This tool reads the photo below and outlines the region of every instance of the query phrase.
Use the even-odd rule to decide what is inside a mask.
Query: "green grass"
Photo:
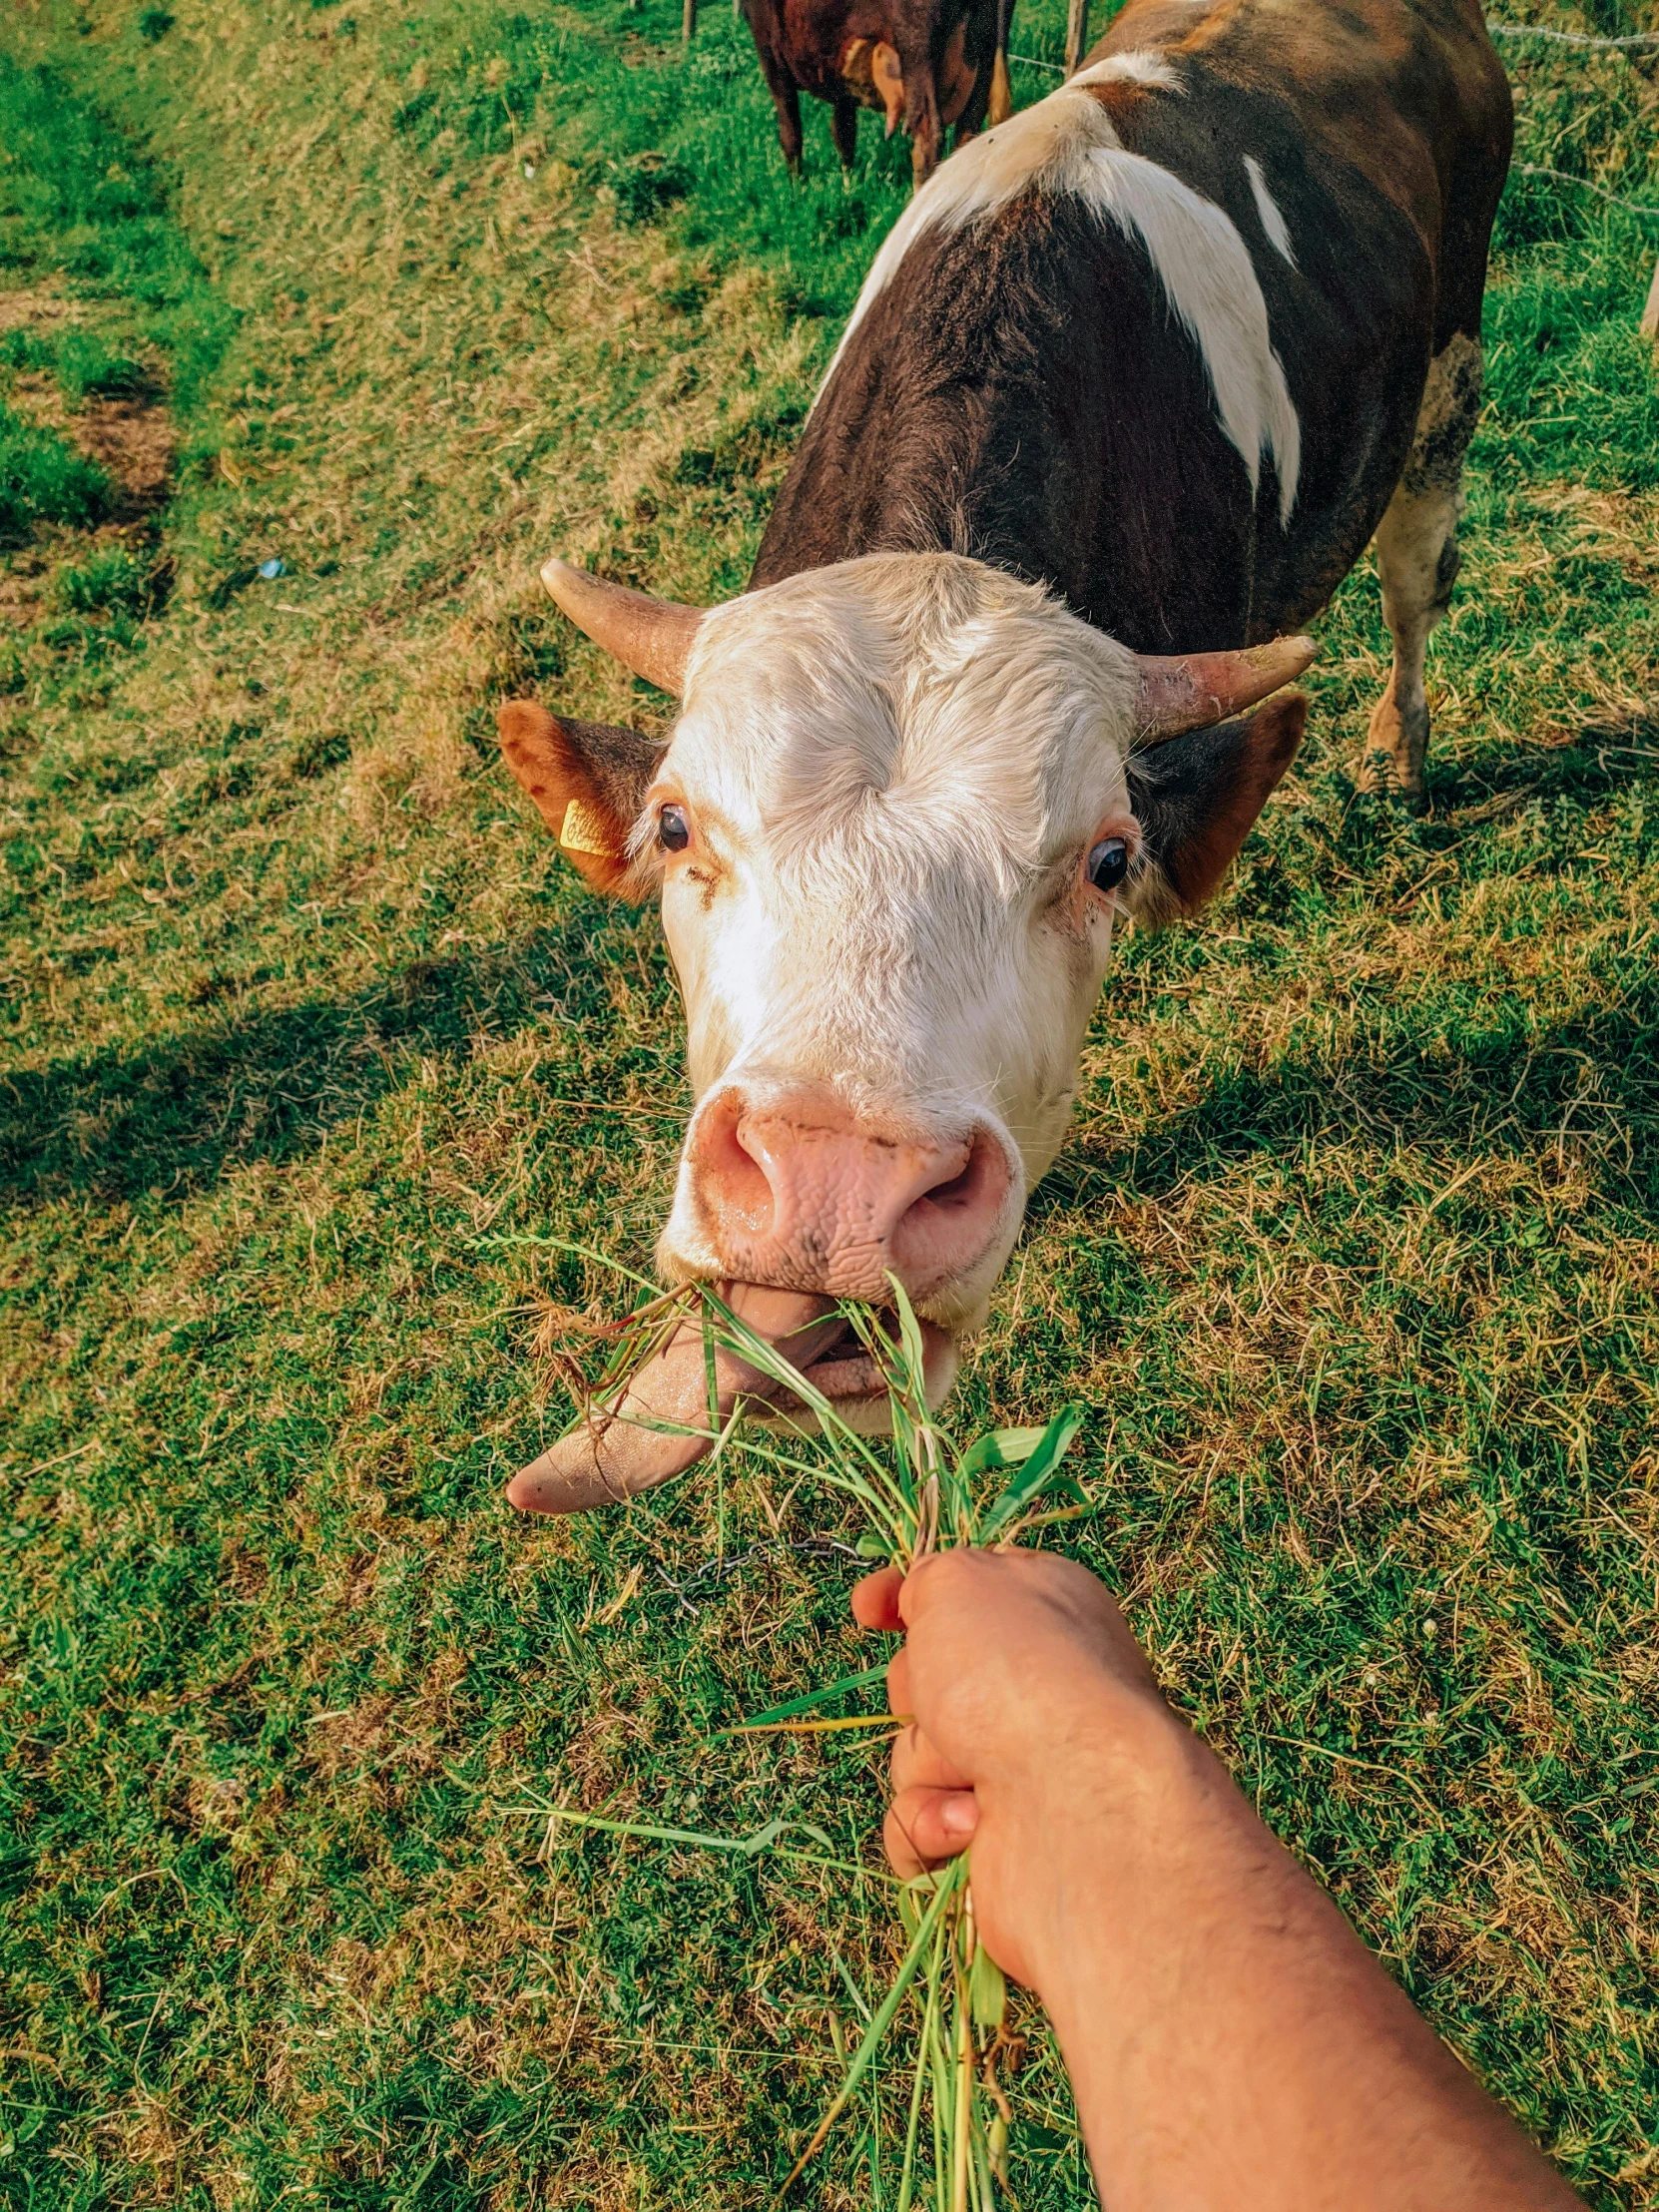
[[[33,524],[0,575],[26,618],[0,626],[4,966],[0,1044],[3,1854],[0,2203],[658,2208],[769,2202],[860,2031],[852,1993],[882,1987],[896,1953],[885,1893],[771,1861],[561,1834],[514,1810],[541,1802],[740,1835],[798,1813],[871,1868],[875,1757],[836,1738],[706,1744],[728,1722],[870,1663],[843,1610],[855,1521],[753,1460],[574,1526],[509,1521],[500,1483],[566,1415],[548,1354],[616,1289],[539,1238],[578,1238],[641,1265],[666,1201],[686,1097],[675,996],[655,919],[596,903],[557,858],[493,757],[492,703],[529,687],[583,715],[658,721],[664,705],[557,624],[533,582],[554,547],[689,598],[737,588],[858,275],[903,201],[905,154],[866,125],[850,189],[812,111],[805,184],[788,186],[752,57],[719,8],[683,57],[668,0],[510,15],[476,0],[133,8],[9,10],[0,39],[0,321],[41,348],[8,363],[19,418],[72,442],[82,416],[59,367],[66,329],[145,369],[172,410],[175,491],[147,537]],[[1599,2207],[1659,2204],[1656,1985],[1659,1148],[1659,636],[1654,365],[1634,333],[1659,227],[1531,179],[1506,204],[1490,302],[1490,375],[1456,607],[1434,643],[1433,813],[1412,823],[1355,796],[1350,778],[1386,654],[1369,565],[1325,618],[1308,753],[1206,919],[1123,947],[1090,1040],[1076,1130],[1031,1219],[961,1392],[960,1434],[1090,1404],[1075,1463],[1113,1505],[1077,1547],[1118,1589],[1165,1682],[1413,1994]],[[1659,203],[1650,79],[1617,59],[1513,49],[1526,158]],[[1021,2201],[1044,2211],[1088,2202],[1054,2055],[1033,2019]],[[807,2202],[868,2202],[867,2148],[849,2131]],[[1051,55],[1060,14],[1017,15],[1015,50]]]
[[[32,289],[57,279],[113,315],[104,332],[74,327],[42,337],[17,328],[0,335],[0,363],[13,367],[52,366],[72,406],[90,396],[127,393],[146,381],[142,365],[111,346],[112,335],[165,350],[174,399],[188,411],[222,359],[232,319],[223,297],[204,281],[200,261],[187,234],[167,208],[169,182],[140,144],[95,103],[73,93],[67,73],[80,61],[73,36],[35,53],[20,36],[0,50],[0,276],[12,286]]]
[[[111,486],[107,474],[65,438],[22,417],[0,399],[0,544],[14,543],[44,522],[84,526],[101,518],[110,502]]]

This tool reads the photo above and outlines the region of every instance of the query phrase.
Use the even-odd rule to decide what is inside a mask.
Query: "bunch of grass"
[[[707,1437],[717,1469],[746,1410],[741,1399],[724,1421],[717,1414],[714,1383],[716,1351],[728,1350],[782,1387],[744,1437],[747,1449],[785,1474],[820,1481],[854,1501],[867,1524],[857,1546],[860,1556],[908,1569],[931,1552],[959,1545],[1007,1548],[1046,1524],[1088,1514],[1093,1501],[1062,1464],[1083,1420],[1083,1407],[1069,1404],[1044,1427],[994,1430],[958,1448],[926,1406],[921,1329],[897,1282],[890,1314],[848,1304],[840,1310],[883,1376],[890,1401],[890,1437],[875,1438],[855,1432],[831,1402],[706,1286],[655,1297],[609,1334],[615,1345],[593,1396],[604,1396],[701,1305],[710,1383]],[[891,1983],[846,2062],[840,2085],[783,2185],[787,2193],[824,2146],[868,2077],[879,2050],[910,2020],[909,2082],[893,2212],[992,2212],[1007,2189],[1011,2106],[999,2070],[1018,2042],[1009,2034],[1006,1978],[976,1933],[969,1852],[893,1887],[905,1947]],[[878,1667],[808,1692],[725,1734],[904,1728],[910,1717],[886,1712],[845,1719],[812,1718],[814,1709],[874,1683],[884,1671]],[[729,1850],[783,1849],[787,1822],[738,1840],[538,1807],[537,1813],[619,1833]],[[822,1456],[802,1457],[793,1439],[816,1428],[827,1447]],[[694,1431],[667,1420],[647,1424],[678,1436]]]

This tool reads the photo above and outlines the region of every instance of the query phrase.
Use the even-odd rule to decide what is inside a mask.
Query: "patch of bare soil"
[[[1616,560],[1629,581],[1649,590],[1659,588],[1659,494],[1609,489],[1595,489],[1570,483],[1541,486],[1533,493],[1533,504],[1542,511],[1567,521],[1575,548],[1589,554]]]
[[[85,319],[85,311],[80,303],[49,294],[24,288],[0,294],[0,330],[18,327],[34,328],[79,322]]]
[[[5,396],[18,412],[69,440],[107,471],[118,491],[109,520],[89,531],[48,531],[37,543],[19,548],[0,560],[0,627],[29,628],[42,617],[52,572],[66,560],[83,561],[89,555],[120,544],[138,550],[153,538],[153,518],[171,494],[177,446],[160,376],[143,392],[87,400],[79,410],[70,410],[53,375],[34,370],[11,378]],[[27,289],[0,293],[0,330],[24,327],[46,335],[87,318],[81,303]]]
[[[67,438],[111,473],[120,493],[113,521],[119,524],[140,520],[165,502],[170,491],[177,443],[160,383],[139,394],[89,399],[78,412],[68,410],[54,380],[44,372],[18,375],[8,396],[19,411]]]
[[[0,559],[0,624],[27,629],[38,619],[50,564],[47,558],[34,548],[25,548]]]
[[[118,519],[137,519],[164,504],[170,491],[176,448],[173,426],[159,395],[92,400],[66,426],[78,445],[108,470],[121,488],[122,502]]]

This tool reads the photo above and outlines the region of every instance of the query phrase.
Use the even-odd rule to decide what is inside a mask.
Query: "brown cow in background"
[[[913,181],[922,183],[938,163],[942,130],[954,126],[957,146],[1012,110],[1005,49],[1013,0],[742,0],[778,116],[781,145],[791,172],[799,171],[803,146],[799,93],[804,90],[830,104],[832,140],[844,166],[853,164],[859,106],[883,110],[888,137],[901,122],[911,138]]]

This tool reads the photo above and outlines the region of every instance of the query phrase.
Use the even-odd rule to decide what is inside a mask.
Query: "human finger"
[[[978,1824],[978,1806],[972,1792],[912,1787],[900,1793],[889,1808],[883,1824],[883,1844],[893,1871],[905,1880],[931,1866],[959,1855],[971,1842]]]
[[[915,1786],[960,1791],[973,1787],[971,1777],[961,1771],[940,1753],[923,1732],[912,1726],[902,1731],[894,1741],[890,1763],[892,1788],[896,1794]]]
[[[907,1649],[902,1647],[894,1655],[886,1670],[887,1709],[891,1714],[908,1715],[912,1713],[910,1698],[910,1669]]]
[[[903,1580],[902,1571],[895,1565],[890,1565],[865,1576],[852,1587],[850,1605],[855,1620],[865,1629],[895,1632],[903,1628],[898,1609],[898,1594]]]

